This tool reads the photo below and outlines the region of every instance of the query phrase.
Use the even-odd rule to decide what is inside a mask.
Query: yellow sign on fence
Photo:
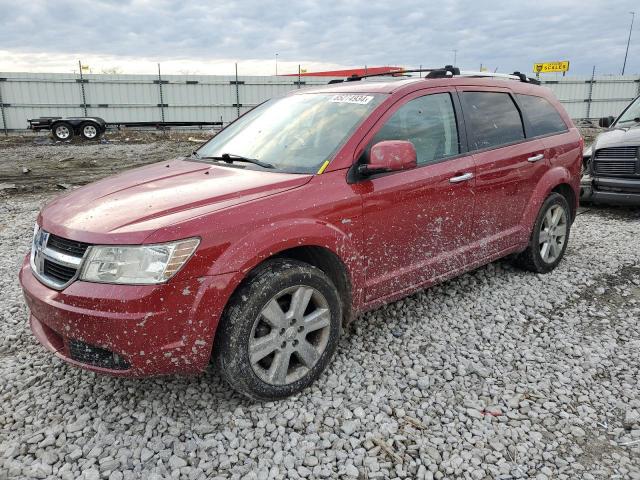
[[[558,62],[535,63],[533,67],[533,72],[536,73],[565,72],[569,71],[569,61],[556,61]]]

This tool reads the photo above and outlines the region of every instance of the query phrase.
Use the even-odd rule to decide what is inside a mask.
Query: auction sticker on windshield
[[[330,100],[331,102],[338,103],[366,104],[368,104],[373,98],[374,96],[349,94],[349,95],[342,94],[338,94],[333,96]]]

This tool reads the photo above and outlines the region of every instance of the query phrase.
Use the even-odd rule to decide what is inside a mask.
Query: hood
[[[632,127],[616,128],[604,132],[598,135],[592,146],[592,149],[598,149],[617,146],[640,146],[640,125],[636,125]]]
[[[288,174],[243,168],[225,167],[181,159],[149,165],[125,172],[85,186],[56,199],[43,209],[38,219],[39,224],[46,230],[58,236],[89,243],[142,243],[152,233],[161,228],[218,210],[304,185],[311,179],[311,175]]]

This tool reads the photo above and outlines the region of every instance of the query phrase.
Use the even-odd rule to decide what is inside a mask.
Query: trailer
[[[107,122],[99,117],[41,117],[34,119],[28,119],[29,126],[28,128],[35,131],[50,130],[55,139],[61,141],[69,141],[75,134],[86,140],[93,140],[97,139],[104,134],[107,128],[112,128],[121,129],[122,127],[137,128],[155,128],[161,130],[167,130],[173,127],[201,127],[206,126],[223,127],[222,121],[208,122],[164,122],[160,121],[142,122]]]

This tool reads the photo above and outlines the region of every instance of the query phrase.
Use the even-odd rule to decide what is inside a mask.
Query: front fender
[[[323,247],[335,254],[345,265],[351,283],[354,304],[360,292],[359,286],[363,285],[363,269],[357,266],[362,264],[356,241],[346,232],[332,224],[311,219],[298,219],[291,221],[285,220],[265,225],[234,241],[211,265],[207,274],[213,276],[233,272],[239,273],[234,280],[237,284],[245,277],[247,273],[266,259],[288,249],[306,246]]]
[[[579,179],[572,175],[567,168],[560,166],[554,166],[547,171],[537,184],[530,198],[530,202],[524,212],[520,223],[523,227],[522,236],[522,243],[528,242],[539,211],[543,203],[553,189],[562,184],[568,184],[573,191],[575,202],[572,207],[577,210],[579,194]]]

